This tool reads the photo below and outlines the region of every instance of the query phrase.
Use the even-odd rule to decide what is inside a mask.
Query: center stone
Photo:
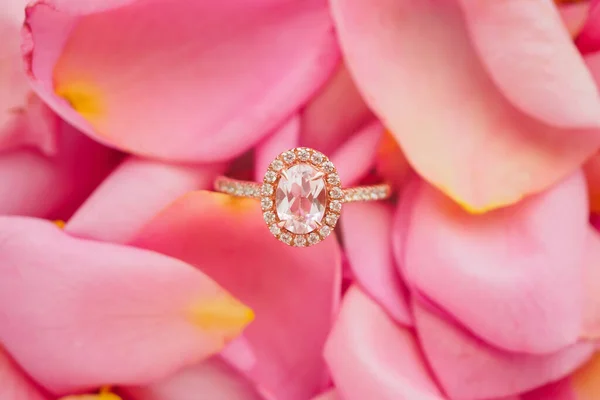
[[[310,233],[319,227],[325,213],[327,197],[326,194],[326,187],[323,173],[318,171],[311,166],[306,164],[298,164],[282,172],[277,188],[276,195],[276,209],[279,219],[284,223],[283,227],[292,233],[301,234]]]

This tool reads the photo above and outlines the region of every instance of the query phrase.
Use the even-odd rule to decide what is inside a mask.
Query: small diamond
[[[328,174],[327,180],[328,184],[333,185],[338,185],[340,184],[340,180],[338,175],[336,174],[330,174],[329,176]]]
[[[334,201],[330,203],[330,209],[334,211],[339,213],[341,210],[342,205],[341,204],[339,201]]]
[[[305,237],[303,236],[296,236],[294,242],[295,245],[299,247],[307,246],[306,245],[307,241]]]
[[[272,185],[268,184],[263,184],[261,192],[264,195],[272,195],[274,191],[274,187]]]
[[[264,220],[269,224],[275,222],[275,215],[273,212],[269,211],[263,214]]]
[[[348,202],[352,201],[353,199],[353,194],[351,192],[347,192],[349,193],[346,193],[345,197],[345,201]]]
[[[312,163],[319,165],[324,161],[324,155],[318,152],[314,152],[311,158]]]
[[[277,159],[271,163],[271,168],[276,171],[277,171],[281,170],[284,166],[284,163],[280,160]]]
[[[319,242],[320,240],[320,238],[318,234],[314,232],[308,235],[308,241],[310,245],[315,244]]]
[[[277,175],[275,172],[271,171],[267,171],[267,172],[264,177],[265,182],[272,183],[276,181]]]
[[[272,200],[268,198],[262,198],[261,201],[261,206],[263,210],[267,210],[271,208],[273,204]]]
[[[328,173],[332,172],[336,169],[331,161],[328,161],[324,163],[323,166],[322,165],[324,171]]]
[[[297,154],[298,158],[302,161],[308,161],[310,157],[310,152],[305,149],[299,149],[298,151],[297,149]]]
[[[330,195],[332,198],[339,199],[343,197],[343,192],[339,187],[335,187],[330,191]]]
[[[292,235],[289,233],[285,232],[281,234],[279,238],[281,238],[279,239],[285,243],[290,244],[292,240]]]
[[[331,226],[335,226],[339,218],[339,215],[335,214],[329,214],[325,219],[326,223]]]
[[[325,238],[330,235],[331,231],[331,228],[328,226],[323,226],[320,230],[320,235],[324,238]]]
[[[364,201],[368,201],[370,198],[370,194],[366,191],[365,191],[361,193],[361,197],[360,199]]]
[[[281,229],[276,225],[274,224],[269,227],[270,231],[273,235],[277,236],[281,233]]]
[[[372,192],[370,195],[370,199],[373,200],[377,200],[379,198],[379,194],[376,192]]]
[[[295,160],[296,156],[295,155],[292,151],[289,151],[283,154],[283,159],[285,163],[291,163]]]

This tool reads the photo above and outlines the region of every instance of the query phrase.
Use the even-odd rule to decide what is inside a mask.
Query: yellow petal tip
[[[191,308],[191,317],[194,324],[207,331],[215,331],[223,333],[226,337],[236,336],[250,323],[254,320],[255,315],[253,310],[231,296],[224,296],[219,298],[209,299],[205,299],[194,304]]]
[[[82,81],[75,81],[57,85],[55,88],[55,93],[67,101],[71,106],[75,110],[90,122],[97,120],[100,116],[104,114],[104,108],[99,89],[95,85]]]
[[[105,387],[100,390],[98,394],[94,394],[74,395],[69,396],[60,398],[59,400],[122,400],[121,397],[111,392],[109,387]]]

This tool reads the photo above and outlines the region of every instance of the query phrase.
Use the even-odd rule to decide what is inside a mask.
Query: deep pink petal
[[[367,102],[398,141],[410,163],[420,175],[472,212],[482,212],[517,202],[525,196],[546,189],[571,173],[596,151],[600,143],[600,132],[564,130],[549,126],[519,111],[507,99],[490,77],[472,46],[461,10],[455,2],[396,0],[332,0],[332,9],[348,66]],[[557,102],[569,104],[569,114],[555,112],[557,117],[572,118],[573,126],[586,125],[584,118],[600,107],[596,90],[588,73],[580,59],[561,58],[566,45],[556,38],[561,63],[549,62],[542,72],[549,69],[550,78],[556,77],[547,87],[544,73],[535,79],[526,78],[537,90],[527,104],[551,96],[553,101],[545,101],[548,110],[555,109]],[[559,68],[564,64],[578,76],[567,76],[550,68]],[[501,7],[505,2],[477,2],[483,7]],[[568,95],[554,93],[547,96],[546,87],[552,90],[565,90]],[[517,79],[514,84],[527,87],[530,83]],[[508,57],[506,61],[519,64],[520,60]],[[550,44],[557,33],[550,29]],[[600,120],[600,111],[593,117]],[[582,97],[573,98],[574,91]],[[525,5],[540,1],[526,1]]]
[[[189,194],[174,203],[151,222],[133,244],[173,256],[194,265],[256,311],[256,320],[245,333],[258,362],[246,372],[255,383],[275,398],[290,400],[305,400],[323,390],[326,383],[326,373],[321,354],[323,344],[331,326],[340,293],[341,263],[338,245],[332,238],[312,248],[292,248],[274,239],[263,221],[259,203],[251,199],[238,199],[227,195],[201,191]]]
[[[407,302],[407,295],[406,290],[397,270],[392,250],[392,234],[393,212],[392,206],[387,204],[374,203],[350,203],[344,206],[344,212],[341,222],[341,230],[348,260],[355,277],[361,288],[384,308],[396,322],[406,325],[412,325],[412,318]]]
[[[596,0],[590,0],[591,4],[587,21],[576,41],[577,45],[582,52],[587,54],[600,51],[600,1]]]
[[[218,357],[214,357],[201,363],[178,372],[172,376],[145,387],[129,388],[123,390],[132,400],[197,400],[201,399],[212,400],[263,400],[254,387],[237,372]]]
[[[519,352],[536,353],[552,352],[574,343],[579,338],[583,315],[583,284],[584,264],[583,259],[588,232],[588,217],[585,184],[581,173],[577,173],[546,192],[526,200],[516,205],[481,215],[472,215],[461,209],[430,186],[422,184],[415,196],[405,199],[413,204],[397,215],[397,236],[394,240],[404,244],[404,254],[398,253],[406,278],[410,284],[485,340],[499,347]]]
[[[93,141],[66,124],[62,124],[58,135],[57,150],[55,156],[46,156],[34,149],[25,149],[0,153],[0,214],[25,215],[56,219],[67,219],[98,184],[114,167],[120,158],[119,154]]]
[[[0,398],[8,400],[48,400],[24,374],[8,355],[4,351],[0,349]]]
[[[591,3],[587,1],[583,2],[566,2],[558,4],[558,8],[563,22],[572,38],[576,38],[581,32],[584,26],[587,21]]]
[[[212,188],[215,177],[224,169],[219,165],[205,165],[193,166],[168,164],[134,157],[130,157],[123,162],[92,194],[68,222],[65,228],[68,233],[81,237],[86,237],[111,242],[122,243],[130,241],[147,222],[155,215],[179,197],[192,190]]]
[[[220,351],[228,340],[238,335],[252,317],[251,311],[236,300],[199,271],[180,261],[145,250],[72,238],[49,222],[18,217],[0,217],[0,341],[28,373],[38,382],[50,390],[62,394],[100,386],[107,383],[137,385],[146,384]]]
[[[414,312],[418,335],[428,360],[441,385],[450,398],[465,399],[483,399],[515,395],[562,378],[572,372],[592,355],[594,348],[592,343],[580,343],[562,349],[557,352],[541,355],[530,355],[507,352],[490,346],[461,328],[443,319],[416,302]]]
[[[136,154],[186,161],[207,161],[227,159],[242,153],[283,122],[309,99],[333,72],[339,57],[325,0],[293,1],[281,2],[274,0],[247,3],[231,0],[212,2],[177,0],[168,2],[130,1],[112,1],[112,9],[99,0],[81,6],[79,0],[40,1],[28,9],[25,55],[36,91],[63,117],[96,139]]]
[[[600,97],[582,58],[562,22],[556,6],[551,1],[525,0],[507,0],[500,2],[484,2],[476,0],[459,0],[462,6],[471,38],[483,63],[503,94],[516,106],[525,112],[551,125],[568,128],[600,127]]]
[[[346,294],[338,318],[325,347],[325,356],[337,389],[344,400],[362,400],[367,399],[390,400],[442,400],[442,396],[432,379],[422,358],[417,339],[410,330],[396,325],[388,317],[383,310],[358,288],[352,286]]]
[[[331,153],[362,127],[374,118],[354,83],[345,65],[340,64],[335,74],[327,84],[307,106],[302,112],[302,145],[313,148],[326,153]]]

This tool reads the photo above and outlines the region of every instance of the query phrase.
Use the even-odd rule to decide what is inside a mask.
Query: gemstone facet
[[[276,209],[277,215],[283,223],[283,227],[289,231],[296,234],[306,234],[315,230],[320,226],[326,210],[327,202],[327,190],[324,174],[308,164],[299,163],[281,172],[281,177],[278,183],[276,191]]]

